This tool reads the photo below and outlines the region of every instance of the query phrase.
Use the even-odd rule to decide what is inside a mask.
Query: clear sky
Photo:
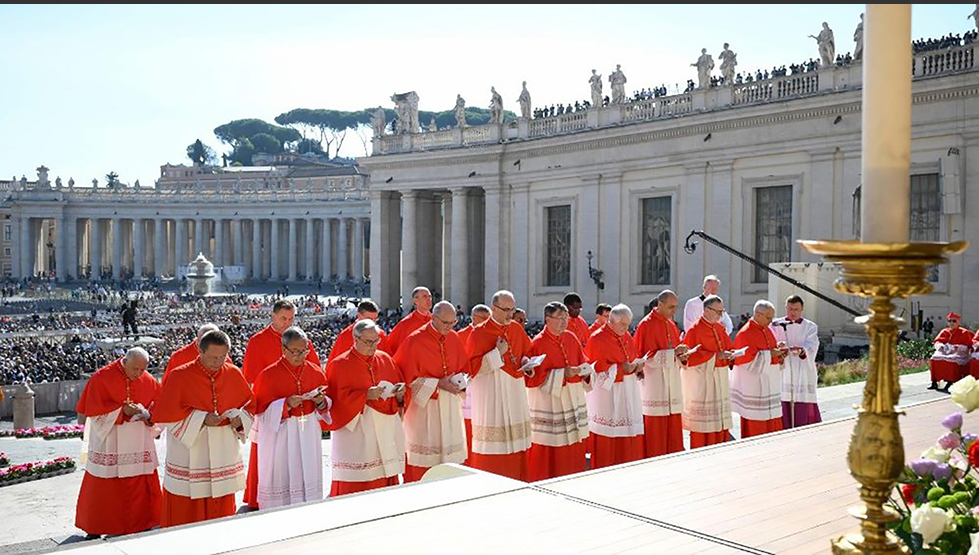
[[[695,62],[704,46],[715,59],[726,41],[738,55],[739,72],[819,58],[814,36],[826,20],[835,33],[837,54],[853,50],[852,35],[865,5],[594,5],[445,6],[403,5],[295,6],[291,5],[57,6],[0,5],[0,179],[36,177],[35,167],[43,164],[51,168],[51,176],[72,177],[82,186],[115,170],[123,182],[151,185],[165,162],[190,164],[184,149],[198,137],[220,153],[231,150],[216,139],[212,129],[233,119],[258,117],[270,122],[279,114],[297,107],[355,110],[381,105],[392,108],[391,93],[416,90],[422,110],[449,110],[460,92],[470,106],[489,107],[491,85],[503,96],[505,109],[517,111],[521,81],[526,80],[535,106],[588,99],[590,69],[598,69],[608,90],[607,77],[618,63],[627,77],[626,92],[696,79]],[[972,4],[913,5],[912,35],[916,40],[972,30]],[[364,156],[364,144],[350,132],[341,155]]]

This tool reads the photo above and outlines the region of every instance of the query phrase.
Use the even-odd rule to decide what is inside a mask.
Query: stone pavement
[[[60,545],[83,540],[84,534],[74,527],[75,503],[84,471],[79,468],[71,474],[0,488],[0,552],[7,554],[29,553],[52,549]],[[61,456],[78,457],[81,447],[81,439],[57,440],[0,438],[0,452],[6,453],[13,464],[43,460]],[[855,413],[853,406],[860,403],[865,382],[818,389],[823,421],[852,417]],[[901,376],[902,396],[900,405],[905,406],[948,396],[926,388],[930,383],[928,372]],[[323,440],[323,466],[324,490],[328,493],[330,481],[330,440]],[[37,418],[36,426],[73,423],[76,416],[70,414],[53,417]],[[157,446],[160,461],[165,460],[165,441],[158,441]],[[740,437],[739,418],[734,414],[734,437]],[[0,429],[12,428],[10,420],[0,421]],[[949,400],[948,413],[957,409]],[[242,449],[247,464],[248,449]],[[240,506],[242,495],[240,491],[236,497]],[[936,422],[936,438],[939,431]]]

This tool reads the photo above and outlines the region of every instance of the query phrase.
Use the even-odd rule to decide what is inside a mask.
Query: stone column
[[[313,218],[306,218],[305,222],[306,228],[306,246],[305,250],[306,270],[306,279],[310,281],[315,279],[316,262],[315,239],[314,229],[315,221]]]
[[[261,220],[257,218],[252,218],[252,253],[251,276],[253,279],[258,280],[262,278],[262,262],[261,241],[262,237],[261,232]]]
[[[322,233],[322,253],[321,276],[324,280],[328,280],[332,274],[331,246],[332,240],[332,231],[331,227],[332,220],[325,217],[322,221],[323,226]]]
[[[153,264],[154,266],[153,275],[157,277],[163,276],[166,271],[168,250],[166,246],[166,234],[163,219],[158,217],[154,219],[154,247]]]
[[[339,220],[338,239],[338,259],[337,263],[338,269],[338,275],[341,280],[345,279],[349,276],[348,267],[348,249],[347,230],[348,218],[342,218]]]
[[[417,249],[417,217],[418,191],[404,191],[402,195],[402,243],[401,256],[402,262],[401,285],[401,303],[406,311],[412,307],[411,292],[418,284]]]
[[[175,261],[174,266],[175,268],[174,277],[179,278],[179,271],[181,267],[185,267],[190,261],[187,255],[188,242],[187,233],[187,221],[179,217],[174,220],[175,226]]]
[[[297,220],[294,218],[289,218],[288,223],[288,271],[288,281],[293,282],[297,281],[297,269],[298,263],[297,252],[298,248],[297,225]]]
[[[399,247],[401,222],[399,200],[392,191],[370,190],[371,206],[371,247],[370,252],[371,298],[384,309],[393,308],[399,304],[401,270],[400,265]]]
[[[32,240],[32,233],[31,218],[23,214],[20,219],[20,247],[19,252],[21,263],[21,277],[29,277],[33,276],[33,267],[34,253],[36,247]]]
[[[271,227],[271,244],[269,249],[270,253],[270,279],[276,281],[280,279],[279,264],[279,247],[280,243],[279,236],[279,220],[275,218],[270,219]]]
[[[213,255],[213,264],[217,267],[224,267],[224,254],[223,219],[214,219],[215,233],[215,247]]]
[[[204,249],[204,240],[203,242],[204,232],[203,219],[198,217],[195,221],[194,251],[191,255],[191,257],[196,259],[197,253],[203,253]]]
[[[99,279],[101,275],[102,251],[102,232],[99,218],[93,218],[90,220],[91,226],[91,235],[89,251],[90,253],[90,279]]]
[[[468,234],[466,227],[469,219],[467,210],[468,206],[467,197],[468,192],[466,188],[452,189],[451,213],[451,240],[450,287],[452,296],[451,301],[455,304],[461,305],[463,309],[468,311],[469,305],[469,294],[468,290],[469,278]],[[525,305],[529,302],[525,300]]]
[[[132,220],[133,224],[133,274],[135,279],[142,277],[143,269],[144,241],[144,220],[140,218],[135,218]]]
[[[362,281],[364,275],[363,264],[364,241],[363,222],[362,218],[356,218],[352,220],[354,226],[353,259],[353,266],[352,277],[358,282]]]
[[[57,281],[61,282],[65,281],[66,273],[67,258],[66,254],[68,242],[67,224],[66,226],[67,219],[63,214],[57,219],[56,228],[56,233],[55,268]]]
[[[77,278],[78,276],[79,259],[78,242],[78,218],[74,217],[66,218],[66,240],[67,244],[66,259],[66,279]]]
[[[502,195],[501,187],[495,186],[484,186],[485,196],[485,253],[484,268],[485,276],[483,297],[488,300],[499,289],[501,276],[501,228],[500,224]]]
[[[234,227],[234,236],[233,240],[234,244],[233,251],[233,265],[240,266],[244,266],[244,251],[243,247],[244,235],[243,228],[244,220],[240,218],[234,219],[232,224]],[[247,270],[244,275],[247,276]]]
[[[112,277],[117,280],[121,278],[122,256],[123,246],[121,218],[119,216],[112,218],[112,228],[111,235],[113,243],[112,246]]]

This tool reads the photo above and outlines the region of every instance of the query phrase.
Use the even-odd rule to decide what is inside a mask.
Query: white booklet
[[[739,349],[732,351],[732,358],[737,358],[745,355],[748,349],[748,347],[746,346]]]

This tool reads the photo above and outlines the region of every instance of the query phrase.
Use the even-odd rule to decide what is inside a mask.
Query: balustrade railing
[[[970,70],[975,67],[975,55],[976,43],[960,47],[942,50],[922,52],[914,55],[912,72],[915,77],[924,77]]]

